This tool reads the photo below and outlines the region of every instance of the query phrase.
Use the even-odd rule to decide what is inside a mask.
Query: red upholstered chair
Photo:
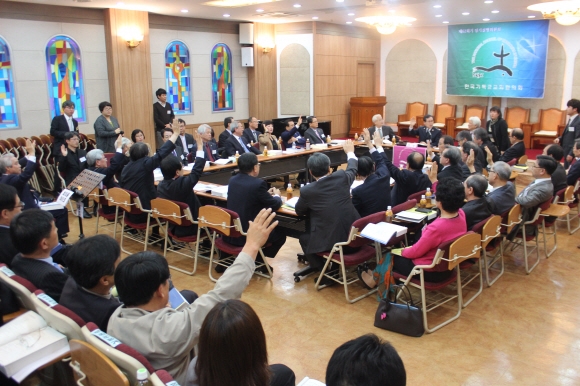
[[[125,237],[144,245],[144,251],[147,250],[148,245],[155,243],[163,239],[160,236],[150,237],[151,210],[144,209],[137,194],[131,191],[115,187],[108,190],[109,204],[116,207],[115,217],[119,218],[119,210],[123,210],[121,224],[121,235],[120,246],[123,252],[130,254],[134,253],[124,249],[124,239]],[[147,216],[147,221],[142,223],[136,223],[130,220],[126,215],[128,213],[136,215],[145,213]],[[130,233],[127,228],[135,230],[135,234]],[[117,222],[115,223],[114,234],[116,235]],[[159,226],[162,227],[161,223],[156,219]]]
[[[426,332],[431,333],[459,318],[462,308],[462,294],[461,275],[458,266],[461,262],[471,258],[477,258],[479,255],[479,250],[474,247],[480,244],[481,240],[479,235],[469,231],[467,234],[458,238],[439,245],[438,249],[431,265],[419,265],[415,267],[409,276],[405,276],[393,270],[393,278],[403,281],[406,286],[417,288],[421,291],[421,307],[423,315],[423,323]],[[428,313],[445,304],[453,300],[457,300],[457,309],[456,313],[434,327],[429,327],[428,320]],[[453,272],[449,278],[441,282],[427,282],[424,278],[424,271],[432,269],[440,264],[446,264],[447,269]],[[434,297],[427,298],[427,291],[437,293]]]
[[[239,216],[236,212],[215,206],[209,205],[200,207],[198,215],[198,236],[199,238],[201,228],[206,228],[211,236],[210,267],[208,271],[210,279],[215,282],[218,280],[212,276],[213,264],[219,265],[226,268],[232,265],[236,257],[240,254],[244,246],[236,246],[224,241],[223,236],[235,238],[247,235],[243,230]],[[255,274],[271,279],[272,273],[268,264],[256,262],[256,269],[265,265],[268,273],[255,272]],[[227,258],[214,261],[214,252],[215,248],[231,256]],[[260,248],[259,252],[264,262],[266,261],[262,248]],[[215,237],[218,235],[222,237]]]
[[[422,195],[424,195],[426,194],[426,190],[423,190],[410,195],[407,199],[408,201],[411,200],[416,200],[416,202],[419,202],[421,199]],[[405,210],[407,210],[406,208]]]
[[[185,253],[175,250],[172,252],[189,258],[193,258],[194,262],[192,270],[188,271],[170,264],[169,267],[173,269],[187,274],[192,275],[196,272],[198,257],[199,255],[200,243],[206,236],[201,237],[200,232],[191,236],[179,237],[174,234],[169,226],[171,224],[178,226],[189,227],[187,226],[197,225],[197,221],[194,220],[188,204],[181,202],[169,200],[161,198],[151,200],[152,217],[165,220],[165,231],[164,256],[167,259],[168,242],[168,238],[171,237],[173,241],[179,242],[181,247],[189,248],[189,253]],[[191,248],[191,243],[195,243],[195,248]],[[207,233],[207,229],[203,230]],[[210,259],[204,256],[208,260]]]
[[[67,336],[69,340],[73,339],[84,340],[81,328],[87,323],[75,313],[69,309],[59,304],[53,299],[41,290],[36,290],[32,298],[37,307],[37,313],[44,318],[49,326]]]
[[[98,234],[100,229],[99,224],[99,220],[101,217],[105,219],[111,223],[104,225],[105,226],[115,226],[118,219],[116,212],[106,213],[104,209],[105,207],[110,208],[114,208],[114,206],[110,205],[107,187],[103,185],[102,189],[96,188],[90,195],[93,200],[97,203],[98,207],[96,215],[96,234]],[[114,230],[113,238],[116,238],[116,226]]]
[[[4,264],[0,264],[0,281],[7,285],[15,294],[22,307],[37,312],[37,306],[32,299],[32,295],[37,289],[31,282],[17,275]]]
[[[68,365],[73,369],[73,374],[78,385],[95,386],[103,385],[114,386],[129,386],[129,382],[127,378],[115,364],[95,347],[84,341],[74,339],[69,341],[71,360]]]
[[[512,166],[516,165],[517,161],[517,159],[513,159],[507,162],[507,164],[511,166]]]
[[[343,242],[336,243],[330,251],[323,252],[316,254],[326,259],[325,265],[321,271],[316,283],[316,289],[319,290],[327,286],[321,284],[322,277],[325,277],[338,283],[343,285],[346,299],[349,303],[353,303],[376,292],[375,288],[356,298],[351,300],[348,289],[348,285],[359,281],[355,270],[347,273],[347,267],[355,267],[374,258],[378,264],[380,256],[380,245],[373,241],[364,237],[360,236],[360,232],[369,224],[384,221],[384,213],[380,212],[357,220],[352,224],[350,232],[347,239]],[[351,253],[345,253],[342,248],[346,246],[359,249]],[[338,264],[339,268],[326,272],[328,267],[331,262]]]
[[[158,370],[153,374],[151,374],[150,381],[152,384],[152,386],[161,386],[172,385],[176,386],[177,384],[171,376],[166,370]]]

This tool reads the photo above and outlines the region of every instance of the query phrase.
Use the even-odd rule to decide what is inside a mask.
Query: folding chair
[[[31,310],[37,312],[37,306],[32,299],[32,295],[37,289],[31,282],[17,275],[4,264],[0,264],[0,281],[7,285],[15,294],[22,307],[28,310]]]
[[[421,199],[422,195],[424,195],[426,194],[426,190],[423,190],[410,195],[407,199],[408,201],[412,200],[416,200],[416,202],[419,202]]]
[[[546,207],[542,208],[540,215],[542,219],[541,228],[543,237],[544,249],[545,256],[548,258],[556,251],[557,247],[557,239],[556,220],[561,217],[569,215],[570,209],[568,205],[562,205],[553,203]],[[553,245],[552,249],[548,252],[547,245],[547,239],[548,235],[553,237]],[[552,233],[546,233],[546,228],[552,228]],[[554,201],[558,201],[557,197]],[[573,188],[571,185],[569,188]]]
[[[102,189],[96,188],[90,195],[95,202],[98,207],[96,213],[96,234],[100,233],[99,232],[99,218],[101,217],[105,219],[111,223],[104,226],[115,226],[118,221],[117,213],[105,213],[104,207],[113,207],[113,205],[110,205],[107,187],[103,185]],[[113,238],[116,238],[116,227],[114,227],[114,231]]]
[[[247,235],[243,230],[239,216],[236,212],[215,206],[210,205],[200,206],[198,217],[198,232],[197,237],[199,240],[201,228],[207,228],[206,232],[210,230],[211,238],[210,265],[208,272],[210,279],[215,282],[218,280],[212,276],[213,264],[215,264],[226,268],[232,265],[235,259],[243,249],[243,246],[236,246],[224,241],[223,236],[235,238]],[[256,271],[254,274],[270,279],[272,278],[272,273],[269,266],[266,262],[266,258],[263,252],[263,248],[260,248],[259,253],[264,263],[256,262],[256,270],[265,265],[268,273],[266,274]],[[232,256],[214,262],[214,248]],[[219,233],[220,237],[216,238]]]
[[[195,235],[179,237],[172,233],[169,227],[170,223],[177,226],[183,226],[185,227],[199,224],[193,218],[189,207],[186,203],[168,200],[161,198],[151,200],[152,217],[165,220],[165,234],[164,251],[163,256],[167,259],[168,241],[169,237],[182,244],[180,246],[189,248],[189,254],[180,252],[177,249],[172,252],[189,258],[193,258],[194,262],[193,270],[189,271],[172,265],[168,266],[173,269],[187,274],[192,275],[196,272],[200,246],[200,242],[206,237],[200,239],[197,234]],[[190,243],[195,243],[195,250],[191,247]],[[209,240],[209,235],[206,228],[206,232]],[[210,258],[203,256],[208,260]]]
[[[351,300],[348,289],[349,285],[359,281],[358,276],[354,270],[350,272],[346,271],[348,267],[356,267],[374,257],[377,264],[379,262],[381,249],[380,244],[359,235],[366,225],[373,223],[377,223],[384,220],[384,212],[377,213],[357,220],[353,223],[346,241],[335,243],[331,250],[325,252],[317,253],[317,255],[326,259],[325,265],[321,271],[315,285],[316,289],[319,290],[327,286],[320,284],[323,276],[344,286],[344,291],[347,302],[353,303],[376,292],[378,288],[373,288],[364,294],[356,298]],[[360,248],[356,251],[351,253],[344,253],[343,248],[347,246],[353,248]],[[331,262],[338,264],[339,267],[328,272],[326,270]],[[374,243],[374,246],[369,245]]]
[[[49,326],[67,336],[68,340],[74,339],[81,340],[85,340],[82,333],[81,328],[87,323],[75,313],[69,309],[61,305],[41,290],[36,290],[32,296],[32,300],[36,305],[37,313],[44,318]]]
[[[573,230],[571,227],[571,220],[570,213],[566,214],[566,218],[562,219],[558,218],[557,222],[566,221],[567,225],[568,233],[571,234],[575,233],[580,227],[580,212],[578,208],[578,203],[575,196],[575,192],[577,191],[580,186],[580,181],[577,181],[574,186],[570,186],[557,192],[556,197],[558,198],[554,203],[563,205],[567,205],[570,209],[570,211],[575,210],[574,217],[578,220],[578,224]]]
[[[106,385],[111,386],[129,386],[129,382],[127,378],[114,363],[96,348],[84,341],[74,339],[69,341],[71,356],[71,360],[68,365],[73,369],[75,380],[79,385],[94,386]]]
[[[472,228],[473,232],[480,234],[481,238],[481,244],[483,256],[483,261],[485,274],[485,278],[488,288],[504,273],[503,246],[501,242],[499,244],[500,252],[490,261],[488,261],[487,249],[494,250],[490,245],[491,241],[501,236],[501,225],[502,217],[495,215],[482,221],[477,224]],[[494,265],[499,259],[501,262],[501,269],[498,275],[490,282],[490,271]]]

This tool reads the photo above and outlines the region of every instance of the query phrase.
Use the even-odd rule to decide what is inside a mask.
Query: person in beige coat
[[[260,150],[262,153],[266,147],[269,150],[280,150],[278,139],[272,134],[273,130],[273,124],[271,120],[267,120],[263,122],[265,129],[265,133],[259,135],[258,140],[260,146]]]

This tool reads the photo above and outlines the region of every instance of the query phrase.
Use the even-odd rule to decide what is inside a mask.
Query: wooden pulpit
[[[348,136],[352,138],[356,134],[361,135],[364,128],[372,127],[372,118],[375,114],[379,114],[384,117],[384,108],[387,103],[386,96],[374,96],[372,97],[354,97],[350,99],[350,104],[351,108],[350,115],[350,124]]]

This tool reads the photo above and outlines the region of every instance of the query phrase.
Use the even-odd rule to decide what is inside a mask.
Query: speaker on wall
[[[254,48],[252,47],[242,47],[241,50],[242,56],[241,54],[242,62],[242,67],[254,67],[254,61],[253,52]]]
[[[239,43],[242,44],[254,44],[254,27],[253,23],[240,23],[239,26]]]

